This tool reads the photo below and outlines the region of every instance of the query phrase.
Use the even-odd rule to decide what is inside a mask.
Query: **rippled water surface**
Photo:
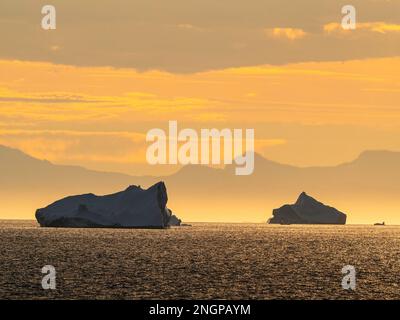
[[[34,221],[0,221],[0,298],[57,299],[210,299],[400,299],[400,227],[348,226],[274,226],[259,224],[195,224],[191,227],[174,228],[166,230],[112,229],[55,229],[39,228]],[[341,286],[342,275],[341,270],[344,265],[354,265],[357,270],[357,286],[354,292],[344,291]],[[45,265],[53,265],[57,272],[57,289],[53,291],[41,289],[41,268]]]

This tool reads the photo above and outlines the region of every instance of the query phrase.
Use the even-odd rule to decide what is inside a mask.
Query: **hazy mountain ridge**
[[[165,177],[136,177],[118,173],[99,172],[75,166],[56,165],[44,160],[38,160],[18,150],[0,146],[0,174],[2,178],[0,189],[1,198],[6,199],[0,206],[0,217],[12,217],[13,213],[33,218],[35,209],[66,195],[86,193],[91,192],[101,194],[112,192],[125,188],[129,185],[140,185],[147,187],[157,181],[162,180],[166,182],[170,201],[168,206],[185,220],[198,221],[210,220],[217,221],[262,221],[269,217],[273,208],[278,207],[304,190],[348,213],[350,222],[361,219],[382,220],[389,214],[393,216],[400,208],[399,196],[400,192],[400,152],[384,151],[365,151],[354,161],[330,167],[312,167],[302,168],[278,163],[256,155],[254,174],[249,176],[234,176],[234,165],[221,169],[191,165],[184,167],[175,174]]]
[[[117,185],[129,183],[133,177],[123,173],[103,172],[88,169],[79,166],[63,165],[57,165],[45,160],[41,160],[30,156],[16,149],[0,146],[0,172],[2,179],[2,183],[0,188],[6,188],[15,187],[23,190],[30,186],[34,186],[40,188],[46,188],[51,187],[52,189],[56,186],[63,189],[72,187],[68,184],[91,187],[93,183]],[[52,179],[51,184],[47,180],[47,184],[45,179]],[[102,188],[100,185],[98,188]]]

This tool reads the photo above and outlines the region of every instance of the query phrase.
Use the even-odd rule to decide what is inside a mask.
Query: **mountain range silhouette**
[[[249,176],[235,176],[234,166],[230,165],[222,169],[191,165],[183,167],[175,174],[163,177],[142,176],[138,177],[117,173],[95,171],[76,166],[57,165],[45,160],[39,160],[16,149],[0,146],[0,174],[1,178],[0,191],[0,217],[11,218],[15,215],[33,219],[35,210],[65,196],[87,193],[103,194],[115,192],[123,189],[130,185],[140,185],[148,187],[160,180],[165,181],[168,191],[170,208],[186,221],[226,221],[239,222],[264,221],[271,216],[272,209],[289,202],[304,190],[313,195],[318,199],[341,208],[348,214],[349,223],[362,221],[373,222],[377,220],[400,221],[397,213],[400,209],[400,152],[384,151],[365,151],[354,161],[330,167],[308,167],[304,168],[282,164],[269,160],[257,154],[255,158],[255,172]]]

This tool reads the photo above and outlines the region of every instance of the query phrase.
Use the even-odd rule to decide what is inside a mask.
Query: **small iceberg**
[[[277,209],[273,209],[273,217],[268,220],[268,224],[280,224],[284,225],[297,224],[346,224],[347,215],[332,207],[325,205],[303,192],[298,198],[295,204],[287,204]]]

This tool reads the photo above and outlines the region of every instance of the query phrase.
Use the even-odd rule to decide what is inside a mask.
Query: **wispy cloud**
[[[268,28],[264,30],[264,31],[266,35],[273,38],[282,39],[294,40],[303,39],[307,34],[303,29],[297,28]]]
[[[177,27],[182,30],[186,30],[191,31],[201,32],[205,31],[205,29],[194,25],[193,24],[185,23],[180,23],[182,24],[178,24]]]
[[[0,129],[0,144],[17,148],[35,157],[61,163],[80,162],[86,162],[133,163],[145,163],[145,151],[146,145],[145,134],[134,132],[112,131],[83,131],[61,130],[20,130]]]
[[[264,65],[234,68],[191,74],[174,74],[166,72],[139,72],[133,69],[75,67],[45,63],[13,61],[0,61],[0,104],[0,143],[19,148],[33,155],[60,163],[86,165],[97,169],[106,168],[120,168],[127,171],[130,163],[145,164],[145,133],[152,128],[166,128],[168,120],[178,120],[180,128],[254,128],[256,132],[256,150],[266,154],[289,148],[294,140],[285,138],[287,133],[266,132],[266,127],[270,124],[306,126],[334,126],[351,125],[365,128],[375,126],[377,122],[388,130],[399,127],[400,111],[395,102],[400,100],[400,84],[397,77],[400,72],[400,58],[388,58],[339,62],[314,62],[278,66]],[[312,146],[312,139],[303,142]],[[337,132],[331,131],[333,137]],[[299,158],[295,153],[293,159]]]
[[[40,19],[35,10],[20,10],[19,0],[1,0],[3,9],[0,21],[0,58],[51,62],[61,64],[81,66],[108,66],[122,68],[134,68],[141,71],[164,70],[175,73],[193,73],[232,67],[265,64],[279,65],[296,62],[325,61],[337,61],[397,56],[400,52],[389,36],[380,38],[379,50],[374,50],[376,34],[398,32],[400,4],[398,0],[358,0],[354,3],[360,18],[375,17],[383,22],[360,26],[374,32],[366,32],[357,43],[348,42],[346,37],[338,36],[332,42],[327,40],[320,21],[337,23],[327,27],[331,32],[337,29],[342,17],[337,0],[312,0],[304,1],[280,0],[234,1],[230,0],[204,1],[195,4],[191,1],[173,0],[155,2],[138,0],[116,1],[112,10],[103,2],[97,3],[95,12],[91,8],[93,0],[83,1],[74,0],[64,1],[61,9],[63,20],[56,32],[45,36],[42,29],[37,27]],[[272,47],[270,41],[265,41],[266,37],[277,41]],[[10,45],[9,39],[19,39]],[[292,52],[294,43],[298,52]],[[343,44],[343,50],[336,49]],[[75,12],[86,12],[80,15]],[[69,16],[74,19],[63,19]]]
[[[332,33],[336,33],[349,34],[350,32],[359,30],[362,31],[366,31],[384,34],[396,32],[396,33],[400,32],[400,24],[391,24],[383,22],[358,22],[356,25],[356,30],[347,30],[342,28],[341,24],[337,23],[331,23],[325,24],[323,28],[325,33],[331,34]]]

